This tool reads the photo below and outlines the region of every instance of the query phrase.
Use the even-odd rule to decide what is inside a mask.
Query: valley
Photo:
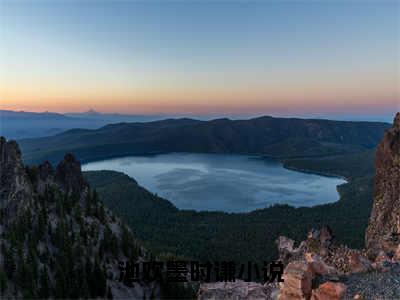
[[[201,121],[190,119],[173,119],[144,123],[127,123],[111,124],[96,130],[75,129],[51,137],[20,140],[25,163],[34,164],[41,160],[55,161],[62,153],[71,152],[84,163],[135,155],[153,155],[175,152],[257,155],[277,159],[288,169],[345,178],[348,182],[338,186],[339,201],[308,207],[296,207],[285,204],[275,204],[271,207],[236,213],[228,212],[213,212],[179,209],[169,201],[155,194],[154,190],[148,191],[127,175],[113,171],[95,171],[85,172],[85,177],[93,188],[97,190],[108,207],[127,222],[140,240],[155,253],[165,253],[197,259],[248,261],[248,260],[267,261],[276,258],[275,240],[280,234],[296,239],[302,238],[310,228],[329,224],[338,235],[339,241],[353,247],[362,247],[364,241],[363,237],[372,203],[372,180],[374,173],[374,149],[389,124],[373,122],[349,122],[322,120],[273,118],[268,116],[246,120],[221,119],[209,121]]]
[[[364,232],[367,225],[372,203],[372,186],[374,167],[369,155],[354,156],[344,155],[328,161],[333,165],[337,165],[337,169],[327,168],[323,169],[324,164],[317,164],[320,172],[328,173],[333,171],[337,175],[349,178],[349,182],[337,187],[341,198],[337,202],[309,207],[296,208],[288,205],[274,205],[268,208],[260,209],[247,213],[197,212],[193,210],[180,210],[169,201],[158,196],[138,185],[136,181],[125,174],[113,171],[90,171],[84,173],[90,185],[98,191],[107,206],[129,224],[137,236],[150,249],[156,253],[168,253],[201,260],[270,261],[277,258],[275,240],[280,235],[285,235],[294,239],[301,239],[309,229],[329,225],[338,236],[338,242],[344,243],[355,248],[362,247],[364,243]],[[316,169],[316,162],[311,159],[304,161],[296,160],[296,164],[311,170]],[[372,166],[369,170],[361,175],[358,171],[366,166]],[[341,161],[354,161],[347,169]]]

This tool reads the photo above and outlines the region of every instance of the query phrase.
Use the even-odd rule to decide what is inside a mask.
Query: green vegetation
[[[71,193],[63,193],[56,185],[45,189],[44,195],[36,194],[22,212],[10,221],[0,220],[0,224],[5,229],[0,243],[1,247],[1,255],[5,258],[0,263],[0,296],[5,292],[8,286],[13,290],[14,296],[26,298],[105,298],[107,290],[106,273],[107,261],[117,260],[121,250],[127,258],[134,260],[140,256],[140,248],[133,239],[132,233],[125,229],[119,241],[107,226],[105,230],[100,218],[106,219],[103,204],[99,201],[96,193],[89,191],[84,202],[87,211],[85,217],[79,197]],[[101,233],[104,229],[105,233],[103,237]],[[22,296],[17,292],[22,291]]]
[[[373,150],[364,153],[323,158],[287,160],[284,164],[291,167],[319,172],[336,174],[348,178],[349,182],[338,187],[340,201],[330,204],[321,205],[310,208],[295,208],[285,205],[278,205],[248,213],[200,212],[176,209],[170,202],[151,193],[138,185],[135,181],[124,174],[112,171],[97,171],[85,172],[86,179],[98,191],[106,206],[123,218],[147,247],[156,253],[167,252],[189,258],[201,260],[269,261],[276,258],[276,246],[274,242],[279,235],[284,235],[301,241],[310,228],[329,225],[342,242],[352,247],[362,247],[364,243],[364,233],[368,220],[372,204]]]
[[[23,154],[24,161],[29,164],[40,163],[46,160],[53,162],[60,161],[66,152],[71,152],[83,162],[128,155],[170,152],[223,153],[248,154],[266,155],[280,158],[322,156],[353,153],[373,148],[377,144],[383,133],[390,125],[386,123],[372,122],[352,122],[287,118],[274,118],[266,116],[248,120],[238,120],[220,119],[209,121],[203,121],[188,119],[173,119],[161,121],[144,123],[122,123],[108,125],[96,130],[73,129],[55,136],[33,139],[28,139],[19,141]]]
[[[277,205],[247,213],[201,212],[178,209],[168,201],[157,196],[141,187],[132,179],[121,173],[110,171],[85,172],[86,179],[98,193],[91,193],[82,205],[76,205],[77,199],[72,195],[61,197],[51,197],[52,201],[37,202],[33,224],[29,215],[25,216],[20,225],[12,228],[5,244],[1,244],[4,255],[4,272],[0,272],[0,291],[9,289],[10,282],[15,282],[28,297],[36,296],[75,297],[97,297],[112,296],[105,283],[104,272],[104,257],[123,253],[133,259],[141,253],[126,227],[121,228],[121,235],[118,239],[107,223],[107,213],[103,206],[98,204],[100,199],[129,225],[134,234],[151,253],[160,257],[181,257],[202,261],[214,261],[259,262],[275,260],[277,254],[275,241],[279,235],[285,235],[296,240],[302,240],[309,228],[329,225],[339,238],[338,242],[357,248],[364,246],[364,233],[371,210],[374,167],[373,162],[374,148],[390,124],[367,122],[345,122],[322,120],[285,119],[265,117],[234,121],[226,119],[203,121],[186,119],[168,120],[146,123],[124,123],[108,125],[97,130],[71,130],[55,136],[20,141],[25,163],[37,163],[47,160],[54,162],[62,158],[66,152],[71,152],[83,162],[128,155],[180,152],[253,154],[281,159],[285,167],[304,171],[345,177],[349,182],[338,187],[340,198],[339,202],[307,208],[294,208],[287,205]],[[34,230],[34,237],[30,237],[29,250],[21,250],[22,239],[28,223]],[[161,286],[162,293],[175,298],[181,289],[192,295],[192,290],[184,287],[171,289],[167,286]],[[37,244],[43,238],[57,249],[53,254],[46,248],[39,254]],[[37,181],[37,169],[31,168],[27,172],[31,182]],[[52,225],[47,216],[50,208],[59,221]],[[88,218],[96,218],[96,226],[83,226]],[[71,264],[71,257],[83,258],[81,262]],[[85,253],[84,249],[96,249],[95,253]]]
[[[366,151],[360,152],[353,154],[337,156],[332,156],[317,158],[306,158],[285,160],[283,165],[287,168],[292,168],[298,170],[304,170],[310,172],[328,175],[335,175],[344,177],[350,180],[355,178],[370,177],[374,175],[375,169],[374,163],[375,157],[375,149],[371,149]]]

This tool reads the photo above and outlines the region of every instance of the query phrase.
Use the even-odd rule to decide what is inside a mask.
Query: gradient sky
[[[400,109],[400,1],[308,1],[289,2],[267,1],[178,2],[166,1],[46,1],[33,1],[0,2],[0,109],[11,109],[37,111],[82,111],[91,107],[104,112],[143,113],[221,114],[302,113],[346,113],[375,114],[392,112]]]

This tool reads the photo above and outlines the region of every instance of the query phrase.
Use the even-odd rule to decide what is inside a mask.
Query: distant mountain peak
[[[90,115],[98,115],[102,114],[98,112],[92,108],[90,108],[90,109],[83,113],[83,114]]]

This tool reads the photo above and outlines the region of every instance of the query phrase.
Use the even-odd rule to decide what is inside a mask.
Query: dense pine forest
[[[353,247],[362,247],[364,243],[364,233],[368,220],[372,203],[372,194],[374,167],[374,150],[361,153],[322,158],[287,160],[283,163],[293,168],[346,177],[349,182],[338,187],[340,198],[338,202],[310,207],[295,208],[287,205],[277,205],[247,213],[202,212],[176,209],[170,202],[155,195],[141,187],[132,179],[121,173],[110,171],[97,171],[85,172],[85,177],[104,199],[106,205],[127,222],[147,247],[157,253],[168,252],[199,260],[270,261],[276,258],[275,238],[283,234],[299,241],[309,229],[329,225],[340,239],[337,241]]]

